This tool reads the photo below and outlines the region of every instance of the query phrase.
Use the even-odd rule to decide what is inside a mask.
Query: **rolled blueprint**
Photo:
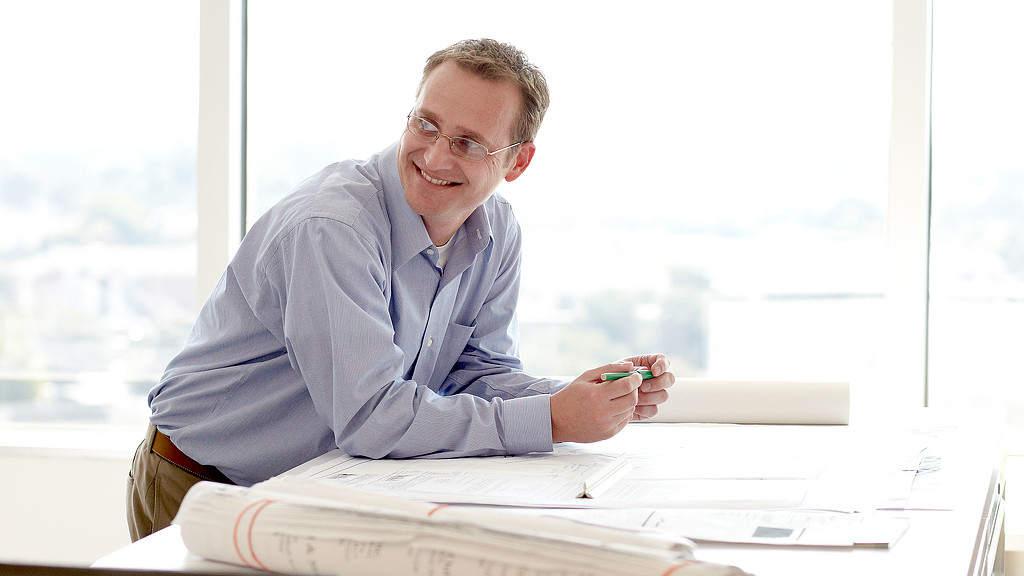
[[[201,481],[189,490],[173,522],[181,527],[182,540],[189,551],[207,559],[268,571],[296,575],[329,574],[352,576],[473,576],[507,574],[523,576],[750,576],[735,566],[700,561],[693,556],[693,542],[665,531],[587,523],[554,516],[526,516],[498,508],[459,507],[420,502],[299,477],[278,477],[249,488]]]
[[[669,390],[669,399],[659,407],[659,414],[649,421],[660,422],[771,424],[844,425],[849,423],[850,396],[849,383],[829,381],[763,381],[741,380],[685,379],[679,378]]]

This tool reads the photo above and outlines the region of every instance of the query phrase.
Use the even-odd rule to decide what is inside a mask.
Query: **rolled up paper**
[[[647,421],[662,422],[769,424],[844,425],[849,423],[850,399],[849,383],[832,381],[776,381],[693,379],[680,378],[669,390],[669,399],[660,406],[657,416]]]

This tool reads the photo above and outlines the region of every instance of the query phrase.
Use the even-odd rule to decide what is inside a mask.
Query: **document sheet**
[[[692,539],[769,544],[842,546],[894,544],[909,524],[905,519],[874,517],[873,511],[899,509],[908,497],[922,451],[922,439],[912,435],[895,442],[892,436],[856,433],[849,426],[819,426],[810,434],[807,427],[707,424],[632,424],[615,438],[592,444],[558,444],[552,452],[519,456],[443,459],[373,460],[332,452],[299,467],[287,474],[423,502],[544,509],[559,515],[613,525],[663,529]]]
[[[816,479],[847,441],[847,427],[823,428],[820,434],[809,435],[797,427],[635,424],[610,440],[591,444],[562,443],[551,452],[517,456],[440,459],[375,460],[353,457],[336,450],[288,473],[305,477],[329,479],[337,484],[390,493],[413,499],[453,503],[553,507],[602,507],[792,508],[800,506]]]

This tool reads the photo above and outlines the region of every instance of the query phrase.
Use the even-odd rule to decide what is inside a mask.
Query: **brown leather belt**
[[[204,480],[228,484],[235,484],[215,467],[200,464],[182,452],[173,444],[169,438],[158,430],[156,430],[151,445],[152,452],[174,465]]]

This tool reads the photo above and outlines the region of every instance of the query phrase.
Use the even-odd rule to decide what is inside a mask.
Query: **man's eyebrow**
[[[490,149],[491,145],[481,134],[467,127],[456,125],[453,131],[456,134],[448,134],[453,137],[461,137],[470,139],[479,143]],[[426,109],[419,108],[414,110],[414,114],[432,121],[440,129],[440,122],[437,115]]]

